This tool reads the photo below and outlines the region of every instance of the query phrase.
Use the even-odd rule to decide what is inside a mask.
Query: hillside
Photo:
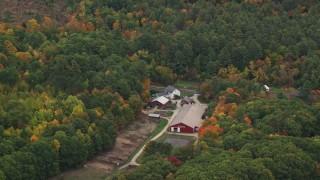
[[[71,168],[78,167],[98,154],[113,147],[118,131],[139,120],[142,109],[151,99],[150,84],[173,85],[177,80],[192,81],[199,85],[200,99],[209,104],[206,115],[198,134],[199,140],[196,145],[186,148],[171,149],[167,144],[158,144],[164,147],[161,151],[154,149],[142,161],[142,165],[130,172],[119,172],[114,178],[140,179],[144,178],[171,179],[186,179],[190,178],[215,179],[319,179],[320,173],[319,145],[320,126],[320,1],[284,0],[278,1],[240,0],[158,0],[154,1],[136,0],[67,0],[30,1],[2,0],[0,5],[2,9],[0,28],[0,179],[45,179]],[[263,85],[269,85],[270,91],[263,89]]]
[[[68,21],[69,15],[67,12],[67,1],[63,0],[27,0],[23,1],[19,0],[1,0],[0,3],[0,7],[2,8],[0,14],[0,21],[3,22],[23,22],[25,21],[33,18],[38,19],[44,17],[42,16],[47,16],[62,22]]]

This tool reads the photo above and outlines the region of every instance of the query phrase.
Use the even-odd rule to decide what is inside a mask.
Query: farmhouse
[[[151,101],[151,104],[154,105],[164,107],[165,106],[169,103],[169,99],[163,96],[159,97]]]
[[[168,85],[170,86],[168,86],[165,88],[165,92],[167,93],[169,98],[173,99],[175,95],[180,96],[180,91],[172,86]]]
[[[182,107],[182,108],[174,119],[170,125],[170,131],[173,132],[193,133],[198,131],[198,127],[199,128],[201,124],[202,116],[203,115],[205,110],[200,105],[196,104],[191,104],[193,105],[186,105]]]

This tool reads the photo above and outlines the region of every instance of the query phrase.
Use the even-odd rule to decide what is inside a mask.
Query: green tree
[[[59,172],[59,157],[58,153],[53,144],[49,139],[45,139],[47,140],[41,140],[28,145],[23,149],[24,151],[32,153],[36,158],[36,166],[35,164],[36,170],[36,177],[40,179],[44,179],[49,176],[53,176]]]
[[[19,80],[19,76],[18,72],[16,68],[6,68],[4,69],[0,69],[0,78],[1,76],[0,82],[6,84],[10,86],[14,86],[18,81]]]
[[[138,95],[134,95],[130,97],[128,101],[128,103],[130,107],[134,112],[135,117],[136,117],[140,114],[142,109],[144,105],[143,101],[141,99]]]

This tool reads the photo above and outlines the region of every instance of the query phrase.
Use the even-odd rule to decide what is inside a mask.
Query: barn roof
[[[169,101],[169,99],[163,96],[159,97],[151,101],[154,102],[156,101],[162,104],[163,105],[167,104]]]
[[[205,110],[201,106],[197,104],[192,104],[194,105],[189,105],[183,106],[172,122],[170,126],[177,125],[175,124],[182,123],[192,128],[196,127],[194,126],[199,126],[200,123],[202,119],[202,115],[203,115]]]
[[[174,88],[174,87],[170,85],[165,88],[165,92],[171,93],[177,88]]]

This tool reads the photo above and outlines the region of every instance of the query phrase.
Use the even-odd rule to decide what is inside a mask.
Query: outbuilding
[[[172,132],[191,133],[197,132],[199,127],[201,126],[202,115],[204,114],[205,109],[199,105],[197,104],[193,104],[191,105],[187,105],[183,106],[170,125],[170,131]]]
[[[187,105],[189,105],[193,103],[193,101],[190,97],[186,96],[181,100],[181,104],[180,102],[181,106],[182,106],[186,104]]]
[[[151,104],[154,105],[162,107],[164,107],[169,103],[169,99],[163,96],[159,97],[151,101]]]
[[[159,114],[151,114],[153,113],[147,115],[149,116],[147,117],[151,118],[160,119],[161,115]]]

